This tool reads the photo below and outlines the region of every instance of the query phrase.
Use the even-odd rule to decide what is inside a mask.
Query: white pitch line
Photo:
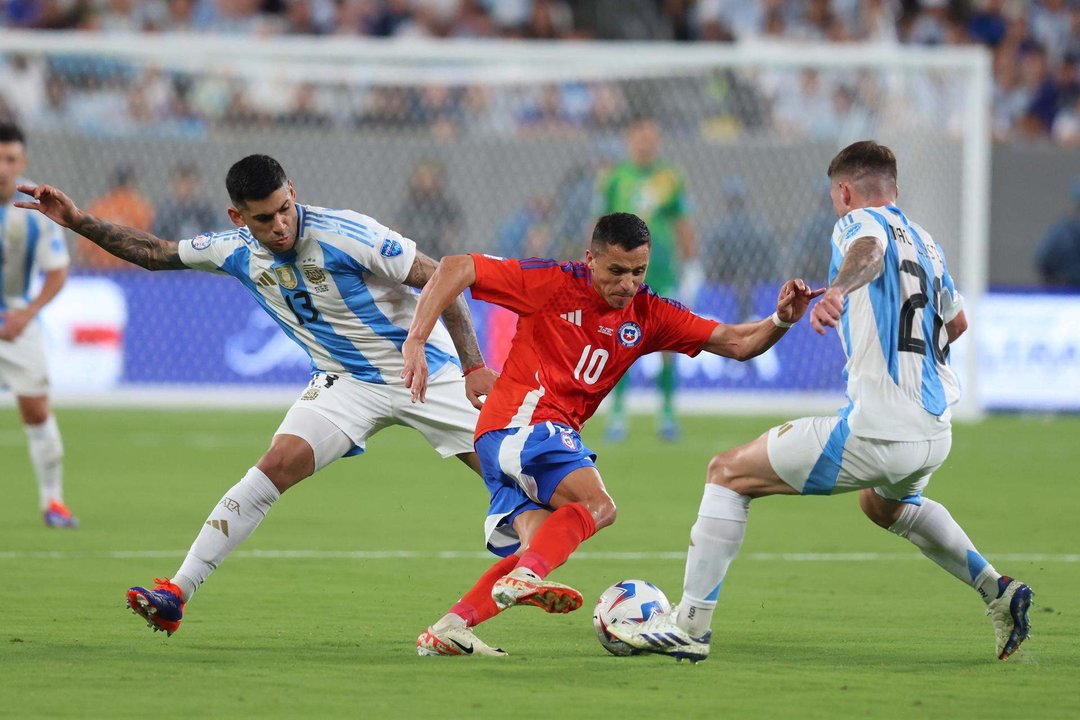
[[[344,559],[348,560],[447,559],[490,559],[492,554],[480,551],[342,550],[242,550],[232,553],[232,557],[256,559]],[[94,559],[117,560],[171,558],[183,558],[187,552],[182,550],[116,550],[112,551],[0,551],[0,560],[49,560]],[[853,553],[747,553],[741,558],[759,561],[802,562],[862,562],[899,561],[922,559],[923,555],[916,553],[857,552]],[[603,552],[586,552],[574,553],[573,558],[582,561],[610,561],[685,560],[686,553],[681,551]],[[1042,553],[1001,553],[987,556],[995,562],[1039,562],[1072,563],[1080,562],[1080,554]]]

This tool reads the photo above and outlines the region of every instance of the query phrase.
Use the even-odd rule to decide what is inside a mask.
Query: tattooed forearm
[[[882,251],[877,241],[871,238],[860,238],[853,243],[846,254],[842,264],[831,286],[839,290],[845,295],[871,282],[881,273],[884,267],[884,260]]]
[[[458,295],[448,307],[442,312],[441,317],[450,335],[464,370],[485,363],[480,349],[471,315],[464,295]],[[403,283],[411,287],[422,289],[440,266],[437,262],[418,251],[410,270]]]
[[[463,369],[468,369],[485,363],[478,341],[470,312],[464,295],[459,295],[451,305],[442,313],[441,317],[452,339]]]
[[[87,238],[113,255],[117,257],[150,270],[182,269],[186,267],[180,260],[178,247],[176,243],[163,240],[149,233],[125,226],[111,223],[90,215],[85,215],[71,227],[74,231]]]
[[[422,289],[438,267],[437,263],[432,259],[417,250],[417,252],[409,272],[403,282],[407,286],[419,289]]]

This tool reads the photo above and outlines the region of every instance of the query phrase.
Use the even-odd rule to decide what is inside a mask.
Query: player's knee
[[[594,520],[596,531],[614,524],[617,517],[617,508],[610,496],[605,496],[589,503],[587,507]]]
[[[282,447],[274,444],[260,459],[256,467],[267,476],[279,491],[283,492],[313,473],[313,462],[310,456],[310,451],[305,455],[300,448],[292,448]]]
[[[46,422],[50,416],[48,404],[44,402],[29,402],[21,401],[18,406],[21,418],[24,424],[28,426],[39,426]]]
[[[903,510],[903,504],[898,502],[890,501],[880,497],[871,489],[867,489],[860,492],[859,497],[860,507],[869,520],[884,529],[888,529],[894,525]]]
[[[731,488],[737,478],[733,471],[732,462],[732,453],[729,451],[714,456],[709,462],[707,469],[707,482]]]

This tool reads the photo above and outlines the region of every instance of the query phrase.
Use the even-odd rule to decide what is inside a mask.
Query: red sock
[[[485,572],[476,583],[449,611],[465,619],[467,626],[472,627],[496,615],[499,611],[491,596],[493,584],[500,578],[512,571],[519,561],[519,557],[514,554],[498,561]]]
[[[563,564],[577,547],[596,532],[595,520],[582,504],[570,503],[556,510],[542,524],[518,563],[518,567],[526,567],[541,577],[545,577],[553,570]]]

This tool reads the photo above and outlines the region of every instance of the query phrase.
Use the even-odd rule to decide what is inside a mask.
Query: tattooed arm
[[[466,378],[466,393],[471,403],[479,409],[482,405],[480,397],[489,393],[497,376],[495,372],[487,369],[478,341],[470,312],[463,292],[459,290],[457,294],[441,314],[441,318],[446,326],[456,348],[463,370],[469,373]],[[404,284],[416,288],[423,288],[441,265],[418,251]],[[424,400],[423,392],[414,392],[414,399]],[[406,387],[411,387],[411,376],[406,381]]]
[[[80,210],[69,197],[58,189],[47,185],[32,186],[20,185],[17,190],[33,197],[34,202],[16,202],[16,206],[41,212],[55,222],[87,238],[111,254],[122,259],[150,270],[183,269],[187,267],[180,259],[177,243],[163,240],[149,233],[126,226],[111,223]]]
[[[844,300],[848,294],[868,284],[881,274],[884,268],[884,254],[879,242],[873,237],[863,237],[854,241],[849,248],[834,281],[811,312],[811,325],[820,334],[824,334],[827,327],[834,327],[838,324],[843,311]]]

